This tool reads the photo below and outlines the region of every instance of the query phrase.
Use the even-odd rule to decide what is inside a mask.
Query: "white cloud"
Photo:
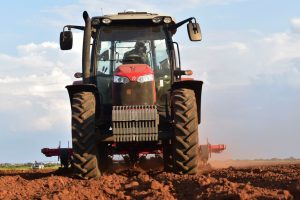
[[[299,58],[300,57],[298,52],[300,51],[300,35],[292,32],[283,32],[281,33],[276,33],[264,38],[263,42],[265,46],[269,47],[269,50],[272,54],[270,58],[270,62],[273,64],[275,62],[287,61],[291,60],[295,58]]]
[[[3,84],[12,83],[17,83],[21,81],[19,78],[13,77],[8,77],[8,76],[1,79],[0,77],[0,83],[5,83]]]
[[[291,22],[292,30],[296,32],[300,33],[300,18],[293,18],[295,19],[291,19]]]
[[[74,50],[67,52],[59,51],[59,44],[52,42],[43,42],[39,44],[33,43],[17,46],[17,55],[0,54],[0,62],[1,66],[8,66],[0,68],[0,93],[1,97],[0,106],[0,118],[4,117],[7,122],[2,129],[11,130],[16,133],[23,131],[28,131],[32,132],[53,130],[57,127],[66,127],[67,122],[70,121],[70,108],[67,91],[64,86],[71,84],[74,79],[72,76],[75,72],[81,70],[81,58],[82,34],[74,33]],[[8,112],[10,116],[6,116]]]
[[[245,43],[239,42],[231,42],[231,43],[223,45],[218,45],[207,47],[212,50],[216,50],[225,51],[230,50],[237,51],[235,52],[239,54],[241,53],[245,53],[248,49],[247,45]]]
[[[37,44],[32,43],[25,45],[21,45],[16,48],[20,51],[18,52],[26,54],[28,54],[26,55],[36,53],[41,51],[41,49],[44,53],[46,49],[59,49],[59,44],[58,44],[54,42],[44,42],[40,44]]]
[[[195,3],[193,4],[208,5],[227,5],[232,3],[236,3],[241,2],[246,0],[189,0],[186,2]]]
[[[42,110],[43,108],[44,114],[35,119],[30,123],[28,127],[32,130],[38,131],[53,130],[55,126],[56,127],[60,126],[64,127],[69,124],[71,114],[69,102],[66,98],[61,98],[57,97],[54,99],[52,99],[41,103],[40,106]],[[67,93],[67,91],[64,92]]]

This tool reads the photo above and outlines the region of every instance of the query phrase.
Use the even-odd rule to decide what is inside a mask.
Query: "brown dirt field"
[[[139,169],[119,169],[117,173],[107,174],[96,180],[80,180],[68,173],[60,171],[43,170],[33,171],[0,171],[0,199],[93,199],[167,199],[300,199],[300,163],[285,164],[243,167],[231,167],[219,169],[209,169],[203,170],[202,174],[196,175],[177,175],[160,171],[150,170],[146,172]]]
[[[238,167],[253,167],[258,166],[275,165],[294,164],[300,164],[300,161],[298,160],[291,161],[287,160],[281,160],[277,159],[279,160],[210,160],[209,162],[213,167],[217,169],[219,168]]]

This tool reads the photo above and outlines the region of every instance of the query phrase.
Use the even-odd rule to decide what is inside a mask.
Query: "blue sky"
[[[64,86],[72,83],[74,72],[80,71],[82,34],[77,31],[74,35],[74,49],[66,53],[59,50],[59,33],[66,24],[83,24],[82,11],[87,10],[91,16],[101,15],[101,8],[105,14],[115,13],[127,9],[172,14],[178,21],[192,16],[196,17],[202,29],[203,41],[194,43],[189,42],[185,27],[181,28],[174,39],[180,43],[182,66],[193,70],[196,78],[204,81],[202,123],[200,127],[202,144],[208,138],[213,143],[226,143],[229,149],[222,155],[223,158],[244,159],[300,156],[300,120],[300,26],[299,1],[267,0],[232,0],[144,1],[125,1],[120,0],[104,1],[91,0],[67,1],[56,0],[20,2],[7,1],[1,5],[0,62],[0,130],[0,162],[23,162],[37,160],[56,160],[43,157],[39,150],[43,147],[56,147],[60,139],[65,146],[71,140],[70,119],[70,110],[68,96]]]

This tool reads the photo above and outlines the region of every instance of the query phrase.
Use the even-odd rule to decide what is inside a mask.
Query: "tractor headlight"
[[[141,82],[140,83],[152,81],[154,80],[154,78],[153,74],[148,74],[150,75],[146,75],[138,77],[137,82]]]
[[[125,84],[129,82],[129,79],[126,77],[118,76],[114,76],[113,81],[115,83],[124,83]]]
[[[99,25],[100,24],[100,20],[98,19],[93,19],[91,23],[93,24],[91,25]]]
[[[172,22],[172,18],[170,17],[164,17],[164,21],[163,19],[164,23],[168,23],[167,24]]]
[[[162,21],[162,17],[158,16],[159,17],[155,17],[151,20],[155,23],[160,23]]]
[[[109,24],[113,21],[111,19],[107,18],[103,18],[102,21],[102,23],[107,24]]]

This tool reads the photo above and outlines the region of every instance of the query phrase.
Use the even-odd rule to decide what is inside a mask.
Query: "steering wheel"
[[[136,54],[131,54],[127,56],[125,57],[127,58],[123,58],[122,62],[123,64],[132,63],[130,64],[134,63],[136,64],[143,63],[144,63],[144,61],[140,55]]]

